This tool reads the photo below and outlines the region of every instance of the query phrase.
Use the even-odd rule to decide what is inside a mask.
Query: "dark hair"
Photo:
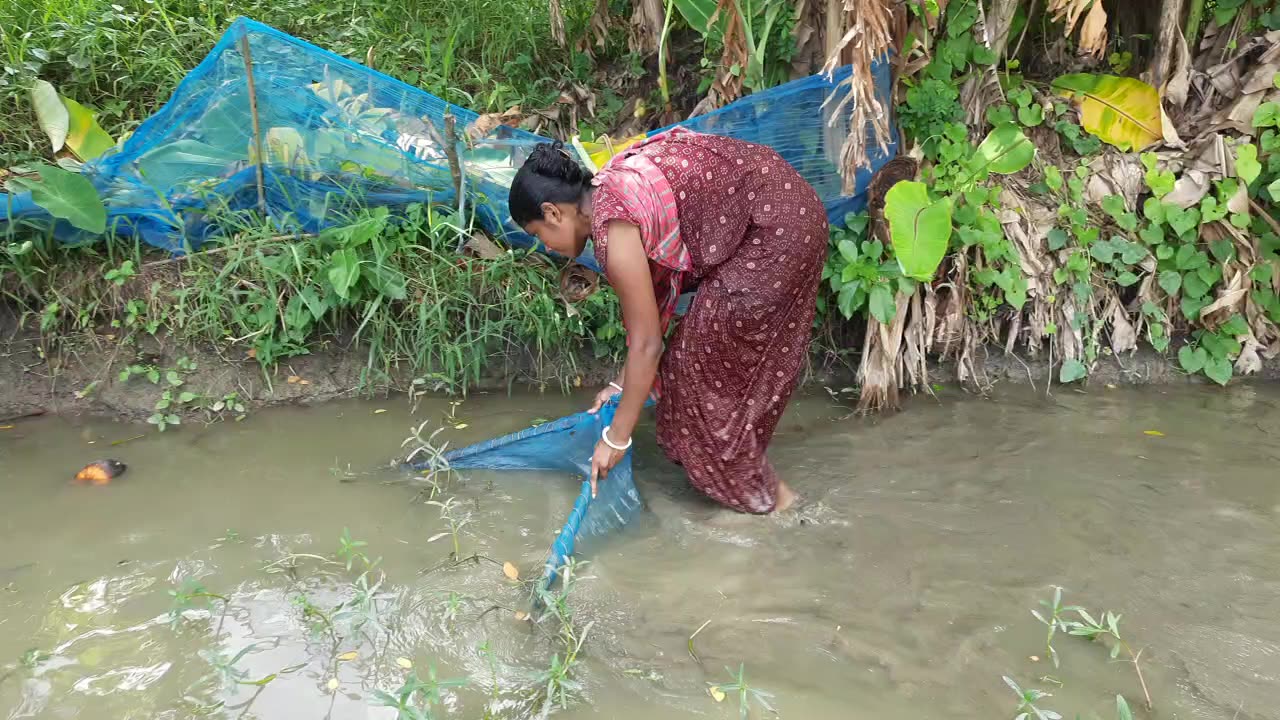
[[[509,206],[512,219],[521,226],[543,218],[542,203],[578,203],[594,176],[575,160],[560,141],[538,144],[516,174],[509,191]]]

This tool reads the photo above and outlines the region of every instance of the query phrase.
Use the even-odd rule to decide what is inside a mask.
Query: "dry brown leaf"
[[[519,579],[519,570],[514,564],[508,561],[503,563],[503,574],[509,579],[515,581]]]
[[[549,19],[551,36],[555,43],[560,47],[565,47],[566,41],[565,21],[562,9],[559,0],[549,0]]]
[[[1230,213],[1248,213],[1249,209],[1249,204],[1248,187],[1242,182],[1237,184],[1237,190],[1227,202],[1227,208]]]
[[[1184,35],[1180,33],[1174,33],[1176,37],[1175,44],[1173,67],[1165,83],[1162,95],[1175,107],[1180,108],[1185,105],[1190,87],[1190,55]]]
[[[1200,200],[1207,194],[1210,188],[1210,182],[1204,173],[1197,170],[1188,170],[1175,182],[1174,190],[1163,198],[1163,202],[1177,205],[1182,210],[1199,204]]]
[[[1235,364],[1235,372],[1241,375],[1257,374],[1262,368],[1262,360],[1258,352],[1264,347],[1254,338],[1250,336],[1243,341],[1243,346]]]
[[[1046,9],[1052,14],[1052,18],[1055,22],[1061,20],[1065,17],[1064,35],[1068,36],[1072,33],[1079,18],[1094,0],[1049,0]],[[1099,5],[1102,0],[1098,0]]]
[[[1078,49],[1080,53],[1097,58],[1101,58],[1105,52],[1107,41],[1107,16],[1101,0],[1096,0],[1085,18],[1080,30]]]
[[[468,144],[472,146],[481,139],[487,136],[500,126],[517,127],[523,118],[522,109],[518,105],[500,113],[490,113],[481,115],[474,121],[468,125],[464,131]]]

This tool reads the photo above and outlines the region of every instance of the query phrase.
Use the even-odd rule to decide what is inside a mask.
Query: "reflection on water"
[[[636,473],[649,512],[618,536],[591,544],[570,601],[579,631],[591,624],[561,718],[736,717],[736,694],[717,704],[707,690],[744,664],[749,685],[767,691],[782,716],[796,718],[1012,717],[1018,703],[1000,676],[1053,693],[1039,704],[1068,716],[1113,718],[1117,692],[1139,707],[1142,695],[1130,665],[1108,663],[1106,648],[1059,634],[1060,669],[1047,662],[1044,629],[1028,612],[1061,584],[1067,603],[1120,612],[1122,634],[1138,649],[1159,718],[1280,718],[1280,484],[1276,472],[1280,392],[1266,386],[1227,390],[1127,390],[916,401],[906,413],[863,421],[815,396],[793,406],[773,447],[774,462],[805,498],[800,512],[771,520],[724,513],[695,494],[640,434]],[[529,607],[521,586],[503,577],[501,561],[534,576],[578,489],[568,477],[474,473],[448,490],[463,556],[478,560],[452,565],[448,525],[422,488],[387,466],[411,424],[448,411],[444,401],[410,416],[400,402],[350,403],[260,413],[238,424],[182,429],[111,447],[139,430],[112,422],[44,417],[0,433],[0,716],[8,718],[112,717],[394,718],[374,694],[396,692],[410,672],[468,683],[438,688],[440,717],[536,718],[552,657],[564,652],[554,621],[530,624],[514,614]],[[583,398],[480,396],[461,405],[455,447],[577,409]],[[121,458],[131,470],[106,488],[73,487],[67,481],[75,469],[101,455]],[[378,567],[364,578],[337,556],[344,527]]]

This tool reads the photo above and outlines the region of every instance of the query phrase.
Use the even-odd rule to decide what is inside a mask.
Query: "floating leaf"
[[[35,167],[42,181],[35,182],[27,178],[13,178],[8,181],[11,190],[30,192],[34,202],[55,217],[66,220],[77,228],[96,234],[105,233],[107,216],[106,209],[92,183],[83,176],[49,164]]]
[[[69,98],[62,98],[63,102],[69,117],[69,127],[65,143],[66,147],[82,161],[87,162],[98,157],[114,147],[115,143],[109,134],[98,124],[92,111]]]
[[[348,651],[350,652],[343,653],[337,656],[337,660],[347,662],[357,659],[358,655],[358,651]]]
[[[989,172],[999,174],[1012,174],[1020,171],[1030,164],[1035,156],[1036,148],[1017,125],[1009,123],[994,128],[978,147],[969,162],[971,171],[978,173],[985,169]]]
[[[339,681],[335,678],[331,678],[327,683],[327,687],[330,691],[334,691],[338,689],[339,685]]]
[[[386,409],[380,408],[373,410],[373,414],[383,414],[387,412]]]
[[[925,282],[930,281],[946,252],[952,231],[950,200],[931,201],[924,183],[913,181],[903,181],[894,185],[886,194],[884,213],[889,222],[892,242],[897,260],[904,275]]]
[[[1145,435],[1155,437],[1164,437],[1164,433],[1158,430],[1145,430],[1144,433]]]
[[[295,384],[299,383],[301,379],[300,376],[292,375],[287,377],[287,384]]]
[[[396,664],[403,669],[411,669],[413,665],[412,661],[407,658],[403,657],[398,657],[396,660]]]
[[[64,147],[68,136],[70,120],[68,111],[52,84],[44,80],[36,80],[31,89],[30,96],[39,125],[49,138],[54,154]]]
[[[503,563],[503,574],[509,579],[514,581],[519,579],[519,572],[517,567],[512,563],[508,561]]]
[[[517,621],[524,621],[529,620],[531,616],[528,612],[517,610],[519,611],[515,611],[514,616]]]
[[[715,702],[719,703],[724,701],[726,697],[725,693],[719,686],[709,686],[708,691]]]
[[[1075,100],[1081,112],[1081,123],[1087,131],[1104,141],[1123,150],[1142,150],[1163,138],[1159,94],[1155,87],[1134,78],[1095,74],[1077,73],[1060,76],[1052,82],[1052,89]]]

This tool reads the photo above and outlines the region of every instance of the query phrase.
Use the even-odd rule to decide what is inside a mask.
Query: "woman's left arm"
[[[628,348],[623,386],[629,390],[623,394],[607,436],[614,445],[627,446],[654,383],[663,349],[660,318],[647,257],[638,227],[627,222],[613,221],[608,226],[608,251],[606,273],[621,302],[628,343]],[[609,471],[622,457],[624,452],[612,448],[601,439],[593,457],[591,482],[594,496],[597,480],[606,478]]]

